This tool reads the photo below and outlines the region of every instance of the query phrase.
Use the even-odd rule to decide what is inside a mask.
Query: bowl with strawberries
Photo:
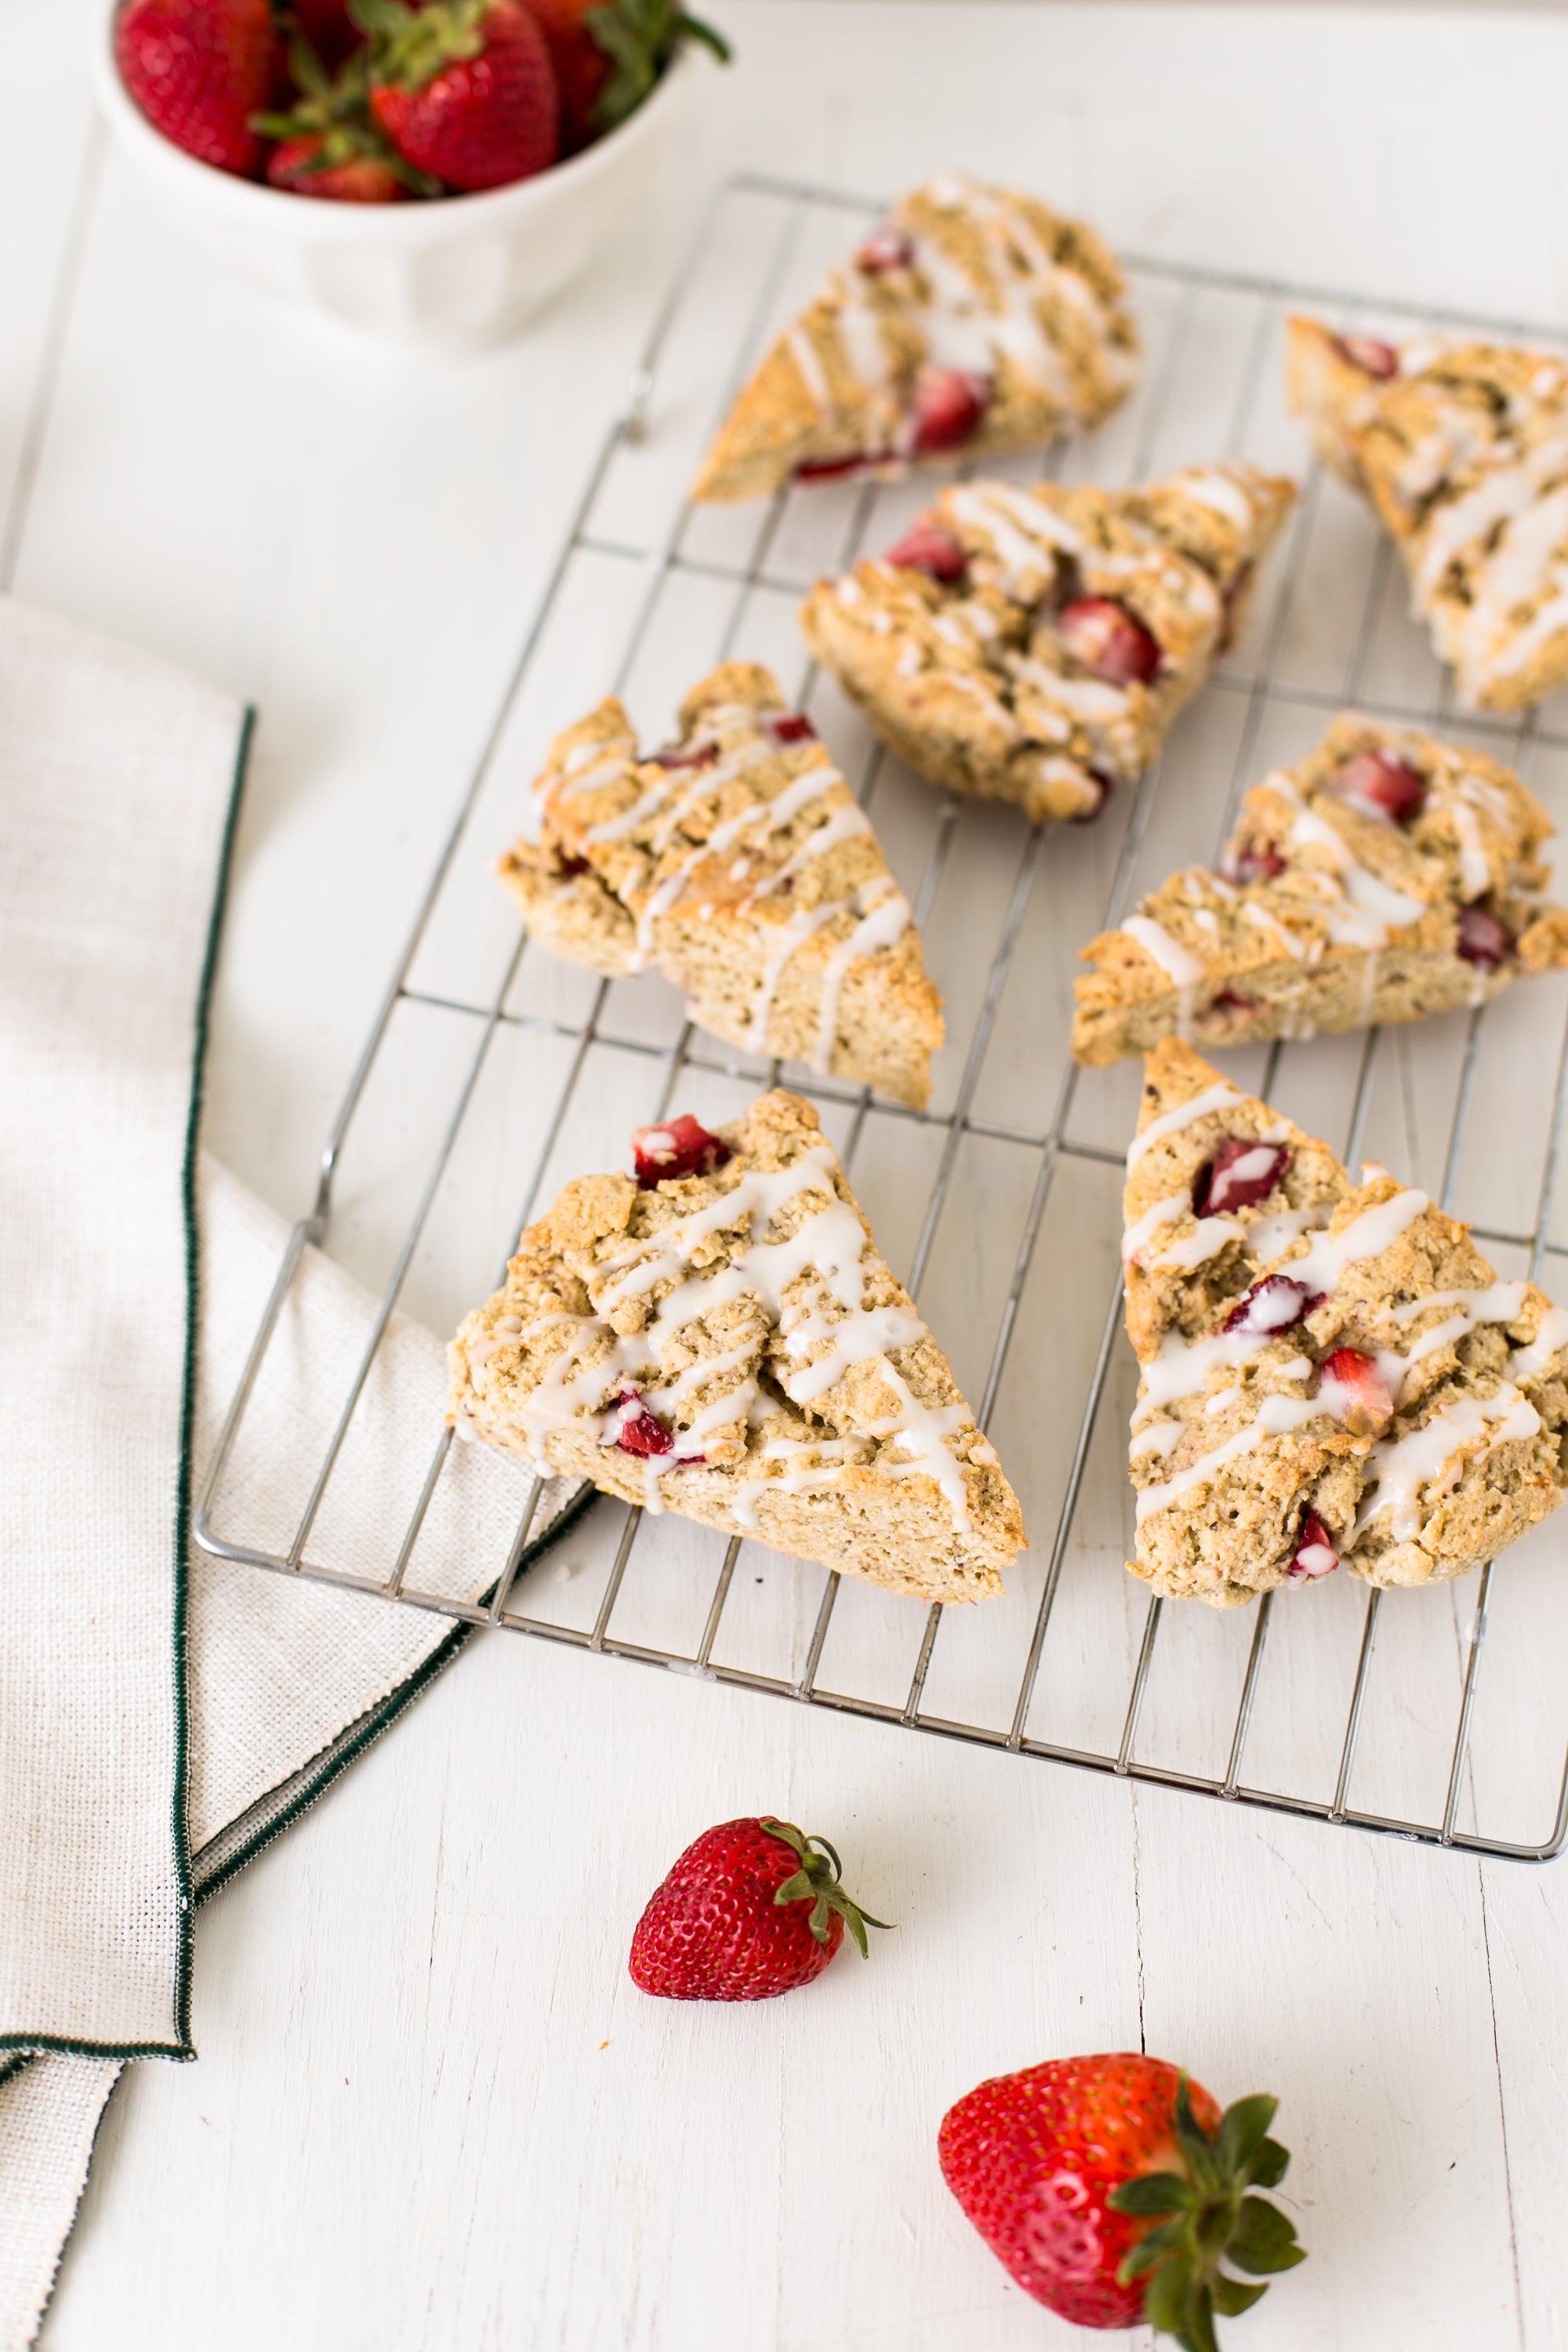
[[[721,37],[668,0],[112,0],[96,57],[99,99],[123,150],[203,242],[243,275],[345,327],[394,341],[435,348],[477,347],[502,339],[572,278],[646,196],[688,79],[693,46],[728,59]]]

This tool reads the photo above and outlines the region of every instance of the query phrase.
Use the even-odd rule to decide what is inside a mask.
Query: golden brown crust
[[[743,1118],[718,1131],[731,1155],[721,1169],[641,1189],[626,1175],[580,1178],[521,1238],[502,1290],[465,1320],[453,1344],[449,1418],[457,1428],[647,1507],[667,1509],[929,1600],[973,1599],[1001,1591],[1001,1575],[1025,1539],[1016,1499],[936,1344],[876,1248],[850,1187],[810,1105],[782,1090],[759,1098]],[[668,1446],[643,1456],[621,1443],[626,1414],[653,1416]]]
[[[1275,772],[1246,795],[1222,871],[1186,867],[1142,901],[1136,914],[1081,950],[1091,970],[1078,982],[1072,1052],[1082,1063],[1103,1066],[1179,1034],[1216,1047],[1407,1020],[1489,1001],[1519,976],[1568,965],[1568,913],[1539,900],[1548,875],[1541,855],[1552,829],[1543,808],[1510,772],[1481,753],[1348,714],[1337,719],[1319,749],[1293,770]],[[1416,773],[1426,787],[1420,812],[1402,825],[1362,809],[1338,788],[1350,762],[1366,754],[1386,754]],[[1494,961],[1476,961],[1475,925],[1483,914],[1510,944]],[[1257,870],[1259,863],[1283,862],[1275,875]]]
[[[540,839],[511,851],[500,872],[534,927],[551,948],[605,972],[656,967],[689,997],[689,1018],[725,1042],[873,1087],[919,1108],[929,1099],[931,1055],[942,1043],[942,999],[925,969],[921,940],[871,825],[805,720],[787,712],[773,675],[756,664],[726,663],[694,688],[682,707],[680,741],[641,759],[621,704],[612,698],[555,741],[536,788]]]
[[[734,403],[701,467],[692,496],[700,500],[732,500],[773,494],[802,467],[865,458],[873,471],[896,473],[915,457],[913,416],[921,370],[955,371],[984,382],[988,394],[964,454],[980,458],[1045,445],[1068,430],[1096,425],[1125,396],[1137,369],[1138,345],[1120,268],[1094,232],[1022,194],[943,174],[902,199],[879,234],[887,265],[864,267],[865,247],[831,274],[816,298],[774,343]]]
[[[1415,609],[1429,622],[1437,656],[1457,668],[1462,700],[1470,708],[1511,710],[1529,707],[1568,678],[1568,369],[1560,358],[1527,349],[1424,339],[1402,346],[1358,344],[1311,319],[1295,318],[1289,324],[1287,373],[1289,402],[1329,467],[1368,499],[1399,547],[1410,579]],[[1358,362],[1373,356],[1381,373]]]
[[[1290,483],[1243,466],[1190,468],[1142,492],[978,480],[943,489],[931,516],[967,559],[963,578],[946,583],[883,560],[861,562],[845,580],[818,582],[801,612],[809,646],[863,710],[879,737],[931,781],[967,793],[1019,802],[1033,821],[1094,815],[1111,784],[1137,778],[1157,755],[1173,721],[1242,624],[1250,583],[1295,495]],[[1109,682],[1076,655],[1055,618],[1069,599],[1110,599],[1153,638],[1162,664],[1152,681]]]
[[[1135,1574],[1163,1594],[1234,1607],[1282,1584],[1308,1583],[1340,1563],[1375,1585],[1428,1585],[1468,1572],[1556,1508],[1568,1484],[1568,1317],[1531,1283],[1500,1284],[1463,1225],[1376,1167],[1355,1183],[1328,1148],[1234,1088],[1184,1044],[1171,1039],[1149,1056],[1141,1116],[1125,1192],[1128,1327],[1143,1371],[1131,1442],[1131,1473],[1141,1500]],[[1213,1213],[1207,1189],[1220,1147],[1238,1141],[1274,1160],[1269,1190]],[[1235,1327],[1295,1279],[1297,1316],[1278,1303],[1247,1331]]]

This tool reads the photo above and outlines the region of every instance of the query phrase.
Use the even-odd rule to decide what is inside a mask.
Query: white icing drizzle
[[[1155,1142],[1214,1112],[1241,1106],[1246,1098],[1229,1083],[1223,1080],[1154,1118],[1135,1136],[1129,1147],[1126,1164],[1129,1174]]]
[[[1002,568],[1002,585],[1008,595],[1022,603],[1036,603],[1055,578],[1058,552],[1074,556],[1082,551],[1082,535],[1043,500],[1004,482],[989,481],[948,491],[945,503],[954,520],[989,541],[993,554]]]
[[[1163,1459],[1174,1450],[1184,1433],[1184,1423],[1173,1421],[1151,1425],[1135,1431],[1130,1440],[1129,1450],[1130,1459],[1137,1460],[1152,1454]]]
[[[1242,907],[1242,918],[1267,933],[1292,960],[1300,961],[1306,956],[1307,945],[1278,918],[1257,902],[1248,900]]]
[[[1241,1234],[1245,1229],[1239,1219],[1225,1216],[1213,1216],[1197,1221],[1193,1233],[1174,1242],[1151,1261],[1152,1265],[1191,1271],[1215,1257],[1230,1240]]]
[[[1180,1218],[1190,1207],[1189,1195],[1184,1192],[1159,1200],[1146,1213],[1124,1231],[1122,1244],[1123,1264],[1130,1265],[1147,1242],[1165,1226]]]
[[[1320,1203],[1299,1209],[1288,1209],[1254,1220],[1248,1234],[1248,1254],[1258,1265],[1266,1265],[1290,1247],[1304,1232],[1323,1228],[1331,1214],[1331,1203]]]
[[[820,356],[805,330],[797,324],[788,330],[785,338],[786,344],[809,396],[825,417],[832,416],[836,410],[827,377]]]
[[[857,894],[857,906],[865,908],[854,929],[833,948],[824,974],[816,1049],[811,1066],[817,1074],[829,1074],[837,1041],[838,1006],[847,972],[857,959],[896,945],[910,921],[910,906],[889,877],[880,886],[871,885]]]
[[[1511,1353],[1509,1364],[1510,1376],[1517,1382],[1537,1376],[1545,1370],[1556,1354],[1568,1345],[1568,1309],[1552,1304],[1543,1313],[1535,1339]]]
[[[1233,472],[1218,468],[1186,469],[1174,477],[1172,484],[1189,499],[1221,515],[1244,534],[1251,531],[1254,520],[1253,502]]]
[[[1135,915],[1125,918],[1121,928],[1153,960],[1179,989],[1194,988],[1203,982],[1206,969],[1201,959],[1174,939],[1158,922],[1146,916]]]
[[[1479,1445],[1483,1453],[1505,1442],[1532,1438],[1541,1427],[1538,1412],[1515,1387],[1506,1381],[1491,1398],[1464,1397],[1433,1415],[1426,1423],[1403,1437],[1384,1441],[1373,1447],[1365,1468],[1373,1486],[1351,1533],[1352,1546],[1385,1510],[1390,1514],[1390,1534],[1396,1544],[1409,1541],[1417,1535],[1421,1520],[1420,1499],[1424,1489],[1437,1484],[1447,1487],[1456,1483],[1462,1467],[1458,1459],[1463,1449]]]
[[[1310,1292],[1333,1293],[1345,1268],[1352,1264],[1374,1259],[1387,1250],[1430,1205],[1428,1196],[1414,1188],[1404,1190],[1357,1215],[1336,1234],[1327,1234],[1300,1257],[1289,1260],[1282,1270]]]
[[[1473,808],[1462,794],[1462,786],[1450,797],[1445,796],[1459,845],[1461,886],[1465,900],[1471,901],[1483,896],[1490,887],[1491,877],[1490,866],[1482,843],[1479,820]]]
[[[1151,1516],[1165,1510],[1231,1461],[1257,1448],[1267,1436],[1283,1434],[1317,1416],[1321,1409],[1314,1400],[1271,1395],[1264,1399],[1254,1420],[1216,1448],[1202,1455],[1165,1481],[1145,1487],[1137,1497],[1136,1518],[1139,1527]]]

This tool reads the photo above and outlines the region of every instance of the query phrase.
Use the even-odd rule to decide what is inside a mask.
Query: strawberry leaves
[[[801,1867],[777,1888],[773,1900],[776,1906],[814,1897],[807,1927],[819,1944],[827,1943],[830,1916],[837,1912],[862,1958],[869,1957],[866,1927],[887,1929],[891,1926],[863,1912],[841,1885],[841,1863],[836,1850],[825,1837],[803,1835],[794,1825],[765,1816],[760,1824],[763,1830],[790,1847],[799,1859]]]
[[[601,4],[587,10],[583,19],[595,43],[610,60],[612,69],[592,109],[596,128],[605,131],[621,122],[642,103],[678,49],[689,39],[704,44],[721,64],[731,61],[731,46],[715,28],[687,14],[677,0],[601,0]]]
[[[1115,2210],[1153,2221],[1124,2258],[1117,2273],[1123,2285],[1145,2278],[1144,2315],[1149,2326],[1173,2337],[1184,2352],[1217,2352],[1214,2317],[1240,2315],[1261,2297],[1268,2288],[1234,2278],[1219,2268],[1222,2262],[1258,2279],[1284,2271],[1306,2258],[1289,2216],[1251,2189],[1276,2187],[1289,2167],[1289,2152],[1268,2135],[1279,2103],[1263,2094],[1236,2101],[1223,2115],[1217,2132],[1210,2136],[1195,2119],[1186,2076],[1181,2077],[1173,2120],[1184,2170],[1139,2174],[1112,2191],[1108,2201]]]

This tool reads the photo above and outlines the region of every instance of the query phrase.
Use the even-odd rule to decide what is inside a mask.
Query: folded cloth
[[[297,1815],[456,1653],[464,1631],[440,1617],[212,1559],[189,1544],[190,1468],[209,1451],[285,1247],[285,1229],[221,1169],[199,1176],[195,1148],[206,999],[247,728],[237,705],[160,665],[0,601],[0,1077],[8,1111],[1,1135],[0,1465],[8,1491],[0,1616],[0,2347],[32,2342],[83,2185],[104,2103],[126,2057],[188,2055],[189,1909]],[[291,1286],[225,1488],[226,1509],[264,1544],[279,1499],[320,1460],[374,1311],[366,1297],[321,1254],[308,1250]],[[401,1475],[438,1437],[446,1391],[441,1348],[427,1332],[395,1318],[331,1488],[337,1558],[385,1573],[402,1529]],[[515,1533],[530,1484],[525,1472],[489,1449],[465,1448],[447,1466],[417,1552],[422,1586],[472,1600]],[[535,1532],[555,1524],[574,1497],[556,1485],[542,1496]]]

